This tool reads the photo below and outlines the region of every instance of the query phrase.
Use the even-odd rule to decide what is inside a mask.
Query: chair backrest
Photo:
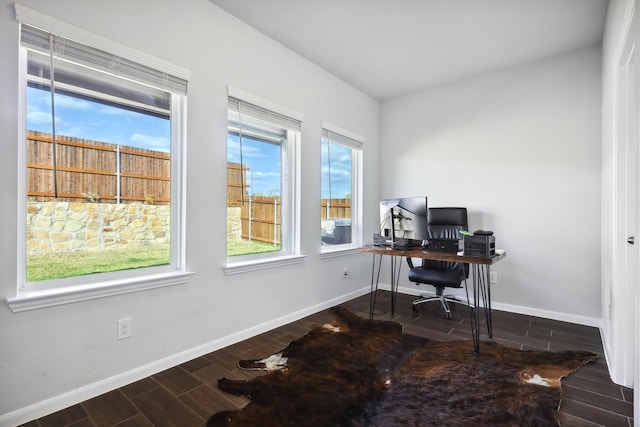
[[[445,207],[443,208],[428,208],[428,237],[435,238],[462,239],[463,237],[459,232],[463,230],[468,231],[467,208]]]
[[[463,237],[460,231],[468,231],[468,226],[467,209],[459,207],[438,207],[438,208],[428,208],[428,236],[431,238],[462,239]],[[452,270],[460,268],[464,268],[465,272],[465,277],[468,277],[468,265],[451,262],[423,260],[423,266],[431,269]]]
[[[469,229],[467,222],[467,208],[429,208],[429,212],[427,221],[428,233],[429,237],[441,239],[462,239],[462,235],[460,231]]]

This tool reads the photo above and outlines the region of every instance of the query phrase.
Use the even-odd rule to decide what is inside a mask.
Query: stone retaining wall
[[[168,245],[170,241],[170,205],[148,205],[141,203],[119,204],[76,202],[29,202],[27,208],[27,255],[34,255],[57,252],[121,250],[160,245]]]
[[[242,238],[241,207],[227,207],[227,240],[241,240]]]

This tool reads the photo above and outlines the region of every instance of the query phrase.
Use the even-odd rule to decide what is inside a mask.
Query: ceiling
[[[608,0],[209,0],[261,32],[374,98],[384,100],[428,89],[471,77],[536,60],[601,42],[605,23]]]

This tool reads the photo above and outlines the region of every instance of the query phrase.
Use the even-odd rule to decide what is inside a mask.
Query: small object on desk
[[[464,236],[464,248],[463,252],[465,256],[488,258],[495,256],[495,237],[493,236],[493,232],[488,232],[484,231],[485,234],[479,234],[477,230],[472,236]]]
[[[453,253],[457,253],[460,247],[460,243],[458,239],[437,238],[433,238],[428,240],[427,250],[432,251],[438,252]]]
[[[411,250],[415,249],[423,247],[422,246],[422,241],[415,240],[413,239],[408,239],[400,238],[393,242],[392,241],[394,249],[403,250]]]
[[[478,230],[474,231],[473,235],[486,235],[488,236],[493,235],[493,231],[483,230]]]

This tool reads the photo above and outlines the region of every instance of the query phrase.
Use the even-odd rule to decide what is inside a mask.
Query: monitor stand
[[[414,249],[413,242],[411,239],[406,239],[402,238],[400,239],[396,239],[395,230],[395,215],[394,211],[395,207],[390,209],[391,223],[391,248],[399,250],[410,250]]]

